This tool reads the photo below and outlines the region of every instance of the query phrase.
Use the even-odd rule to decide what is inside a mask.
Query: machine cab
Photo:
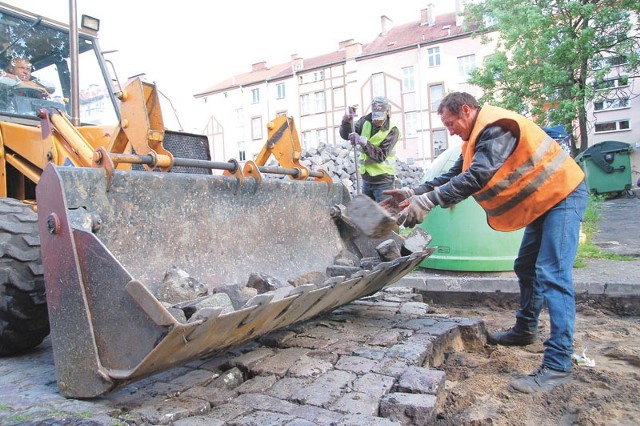
[[[71,116],[73,92],[71,80],[72,68],[70,56],[69,35],[68,26],[15,9],[4,6],[0,8],[0,120],[5,121],[21,122],[37,120],[38,110],[43,107],[54,107]],[[119,103],[114,94],[114,90],[99,47],[95,32],[81,27],[78,39],[79,117],[81,125],[112,125],[118,121],[118,109]]]

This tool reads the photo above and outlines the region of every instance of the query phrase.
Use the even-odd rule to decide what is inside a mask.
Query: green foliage
[[[32,415],[28,415],[16,414],[6,418],[6,421],[10,424],[16,424],[26,422],[33,420],[34,416]]]
[[[600,211],[602,203],[604,200],[604,196],[600,195],[589,194],[587,205],[584,218],[582,224],[582,229],[586,234],[591,235],[598,230],[597,225],[600,218]]]
[[[596,95],[591,82],[594,78],[597,82],[612,71],[612,62],[603,61],[603,57],[624,57],[626,61],[623,71],[635,76],[640,64],[640,34],[630,35],[635,19],[630,12],[640,13],[640,3],[636,0],[543,0],[532,2],[528,0],[485,0],[479,3],[466,4],[469,29],[475,28],[474,33],[484,39],[497,38],[497,49],[494,55],[486,59],[485,63],[472,74],[469,82],[482,88],[485,94],[481,100],[523,113],[529,113],[541,124],[562,124],[567,129],[573,129],[577,121],[582,131],[581,150],[587,149],[586,103],[593,100]],[[496,19],[498,23],[488,28],[483,19],[488,15]]]

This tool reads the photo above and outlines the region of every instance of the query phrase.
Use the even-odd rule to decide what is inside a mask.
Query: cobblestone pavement
[[[484,323],[480,320],[429,314],[427,305],[421,302],[421,296],[406,288],[394,287],[344,306],[325,316],[277,331],[223,355],[194,362],[133,383],[101,398],[90,400],[67,399],[58,392],[49,338],[39,349],[26,355],[0,359],[0,425],[117,425],[132,424],[214,425],[420,425],[432,423],[445,400],[445,373],[437,369],[448,351],[469,349],[484,344]]]
[[[65,399],[57,390],[51,345],[49,338],[37,349],[23,356],[0,358],[0,425],[151,425],[155,424],[194,425],[353,425],[430,424],[444,397],[444,373],[437,369],[447,351],[473,349],[484,344],[484,325],[483,321],[429,314],[428,307],[410,287],[432,299],[433,295],[450,298],[457,293],[468,293],[477,302],[479,294],[517,294],[518,288],[513,272],[474,274],[427,270],[412,272],[400,281],[400,285],[342,307],[327,316],[275,332],[231,352],[167,371],[131,384],[104,397],[92,400]],[[640,261],[590,260],[585,268],[573,270],[577,295],[620,297],[628,314],[639,315]],[[640,197],[609,200],[605,202],[596,242],[603,250],[639,257],[640,235],[637,214]]]

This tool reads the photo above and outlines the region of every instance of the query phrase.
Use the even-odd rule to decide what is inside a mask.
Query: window
[[[322,92],[315,92],[314,94],[315,106],[315,113],[325,112],[326,110],[325,98],[325,94],[322,90]]]
[[[319,129],[317,130],[316,131],[316,142],[318,146],[321,144],[326,144],[327,142],[327,130],[325,129]]]
[[[614,121],[602,123],[595,124],[595,133],[601,133],[618,131],[629,130],[630,128],[630,124],[629,120],[617,120],[619,121]]]
[[[240,149],[238,153],[238,161],[246,161],[246,153],[244,149]]]
[[[310,112],[310,98],[308,94],[307,94],[300,96],[300,114],[303,115],[308,115]]]
[[[382,73],[377,73],[372,75],[372,83],[373,97],[379,96],[383,96],[385,95],[384,80],[384,74]]]
[[[300,75],[300,83],[302,84],[306,84],[324,80],[325,78],[325,71],[323,70],[319,70],[321,71],[308,72],[304,74]]]
[[[302,141],[303,148],[306,149],[310,148],[311,144],[311,133],[310,131],[306,131],[301,133]]]
[[[617,56],[598,57],[593,60],[593,69],[600,69],[609,66],[611,67],[620,66],[628,63],[626,56],[620,55],[615,55]]]
[[[444,96],[444,84],[437,84],[429,86],[430,108],[432,112],[436,112]]]
[[[334,108],[337,107],[343,107],[345,104],[345,94],[344,87],[337,87],[333,89],[333,96]]]
[[[458,57],[458,63],[459,73],[462,78],[466,81],[468,78],[470,73],[476,68],[475,59],[475,55],[467,55],[465,56]]]
[[[283,83],[278,83],[276,87],[277,89],[277,99],[284,99],[285,97],[285,84]]]
[[[434,158],[438,156],[441,153],[445,151],[448,147],[446,136],[446,130],[442,129],[437,130],[432,130],[432,137],[434,154]]]
[[[625,87],[629,85],[629,76],[623,76],[616,78],[609,79],[605,79],[598,81],[594,82],[593,86],[595,90],[601,90],[618,88]]]
[[[341,138],[340,131],[340,126],[336,126],[334,129],[334,137],[335,143],[347,142],[346,141],[346,140]]]
[[[311,94],[300,95],[301,109],[300,115],[306,115],[324,112],[326,111],[325,95],[326,94],[322,91]]]
[[[439,66],[440,64],[440,48],[438,47],[432,47],[434,48],[429,48],[427,49],[428,61],[428,66],[431,67]]]
[[[594,107],[595,111],[601,111],[615,109],[625,108],[629,107],[629,98],[618,98],[616,99],[605,99],[597,101],[594,101]]]
[[[485,26],[486,27],[490,27],[495,25],[498,24],[498,20],[493,16],[489,13],[484,13],[483,16],[483,22]]]
[[[74,94],[71,90],[70,78],[69,37],[62,29],[48,25],[34,25],[32,18],[26,18],[3,12],[0,16],[0,25],[2,36],[2,54],[0,58],[0,66],[5,69],[10,63],[10,59],[14,59],[14,66],[31,70],[31,78],[37,78],[44,87],[39,89],[36,97],[31,97],[21,90],[8,92],[8,85],[4,83],[0,85],[0,112],[23,116],[33,120],[40,108],[47,107],[55,108],[70,115],[71,99]],[[117,121],[116,106],[109,95],[113,90],[105,76],[98,60],[99,56],[92,39],[80,35],[77,40],[79,53],[78,66],[82,71],[79,77],[79,119],[83,124],[104,125],[112,125]]]
[[[251,119],[252,131],[252,138],[253,140],[257,140],[262,138],[262,118],[260,117],[255,117]]]
[[[252,100],[252,104],[256,104],[260,102],[260,89],[258,88],[251,90]]]
[[[418,115],[416,111],[410,112],[405,113],[405,131],[407,137],[413,137],[417,135],[418,131]]]
[[[414,66],[402,68],[402,73],[403,81],[402,85],[403,89],[403,93],[410,93],[415,91],[415,90],[415,89]]]

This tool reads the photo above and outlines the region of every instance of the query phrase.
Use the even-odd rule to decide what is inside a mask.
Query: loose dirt
[[[520,376],[528,374],[541,364],[544,347],[542,343],[549,330],[548,314],[544,310],[541,316],[540,341],[526,347],[510,347],[486,345],[480,350],[450,353],[442,367],[446,372],[448,393],[444,411],[438,418],[436,425],[537,425],[640,425],[640,317],[622,317],[600,306],[593,306],[586,302],[578,304],[575,332],[575,352],[579,354],[586,350],[586,356],[596,361],[593,368],[575,365],[571,381],[548,392],[529,395],[510,390],[509,383]],[[484,319],[488,331],[507,330],[515,321],[515,307],[488,301],[481,307],[448,307],[440,305],[430,305],[434,312],[466,317]]]

